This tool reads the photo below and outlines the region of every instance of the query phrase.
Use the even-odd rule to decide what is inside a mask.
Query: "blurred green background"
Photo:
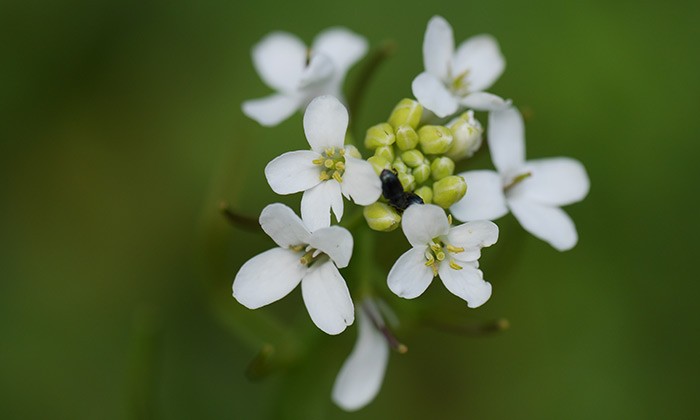
[[[0,6],[2,61],[0,68],[0,244],[0,418],[103,419],[281,418],[608,419],[696,418],[700,346],[697,309],[699,285],[695,268],[700,232],[697,216],[700,74],[700,3],[691,1],[550,2],[536,1],[429,2],[213,1],[4,1]],[[484,268],[495,289],[489,304],[471,312],[436,284],[418,306],[437,303],[470,321],[508,318],[512,329],[489,337],[464,337],[421,327],[399,334],[411,350],[405,355],[392,354],[382,393],[359,414],[345,414],[329,401],[333,378],[354,343],[355,327],[339,337],[328,337],[311,327],[298,291],[273,306],[252,313],[230,298],[230,284],[237,269],[248,258],[272,245],[269,239],[228,226],[216,207],[222,199],[253,216],[276,197],[265,183],[262,168],[273,156],[305,146],[299,114],[274,129],[264,129],[240,113],[240,102],[269,93],[252,68],[249,48],[270,30],[287,30],[310,42],[318,30],[340,24],[365,35],[373,46],[392,38],[399,47],[373,79],[358,120],[361,128],[383,120],[398,100],[410,95],[410,81],[422,69],[421,44],[426,23],[433,14],[443,14],[454,26],[457,42],[484,31],[496,36],[508,61],[506,72],[490,91],[510,98],[533,114],[527,125],[528,157],[573,156],[585,163],[593,185],[588,200],[567,208],[579,228],[580,242],[574,250],[562,254],[522,232],[510,215],[501,220],[501,241],[486,253]],[[284,343],[286,339],[262,320],[277,316],[312,349],[301,363],[253,383],[243,373],[263,341],[254,335],[259,331]],[[396,245],[377,259],[388,265],[403,248]],[[388,302],[400,308],[406,303],[395,297]],[[299,196],[281,199],[296,207]]]

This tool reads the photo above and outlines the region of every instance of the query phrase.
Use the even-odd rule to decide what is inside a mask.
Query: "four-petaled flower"
[[[311,231],[298,216],[288,207],[278,202],[265,207],[260,216],[260,224],[263,229],[279,246],[253,257],[241,267],[233,282],[233,296],[242,304],[252,310],[267,305],[280,299],[288,294],[300,283],[304,302],[312,320],[322,331],[334,335],[340,333],[354,322],[354,307],[346,283],[337,269],[347,267],[352,254],[353,239],[349,231],[339,226],[324,227]]]
[[[369,298],[357,305],[358,331],[357,341],[351,353],[345,361],[335,381],[332,393],[332,399],[338,406],[347,411],[354,411],[364,407],[374,399],[380,390],[388,363],[389,353],[389,345],[386,337],[378,330],[384,326],[384,321],[376,304]]]
[[[413,248],[401,255],[390,271],[388,277],[388,286],[398,296],[409,299],[420,296],[428,287],[434,277],[438,275],[447,289],[452,293],[465,300],[470,308],[475,308],[486,302],[491,296],[491,284],[483,280],[483,273],[478,268],[478,262],[481,252],[481,248],[493,245],[498,240],[498,227],[490,221],[475,221],[452,227],[443,209],[434,205],[413,205],[404,212],[402,220],[402,227],[406,237]]]
[[[442,16],[435,16],[428,22],[423,45],[423,55],[425,71],[417,76],[412,83],[413,94],[422,105],[439,117],[446,117],[455,113],[461,106],[481,110],[492,110],[504,107],[509,103],[498,96],[483,91],[491,86],[502,73],[505,67],[505,60],[495,39],[488,35],[477,35],[462,43],[455,52],[452,27]]]
[[[464,198],[450,208],[454,217],[460,221],[477,220],[495,220],[507,214],[509,209],[525,230],[548,243],[561,252],[575,247],[578,239],[576,228],[570,217],[559,207],[581,201],[589,191],[589,178],[583,165],[575,159],[560,157],[525,161],[525,140],[522,116],[514,107],[498,111],[489,114],[488,142],[493,163],[498,171],[480,170],[461,173],[469,187],[469,191]]]
[[[381,182],[370,163],[353,156],[343,146],[348,123],[348,114],[346,108],[334,97],[325,95],[314,99],[309,105],[304,115],[303,123],[306,136],[312,150],[288,152],[272,160],[265,168],[265,175],[273,191],[283,195],[304,191],[301,203],[302,218],[311,230],[330,225],[330,212],[332,208],[338,222],[342,218],[344,206],[342,196],[352,199],[356,203],[364,206],[374,203],[381,194]]]
[[[263,98],[243,102],[243,113],[265,126],[274,126],[291,116],[296,110],[304,107],[315,97],[328,93],[342,99],[342,84],[349,68],[365,55],[368,48],[366,39],[344,28],[329,28],[318,35],[309,50],[299,38],[286,32],[275,32],[268,35],[253,48],[252,55],[254,65],[262,80],[278,92]]]

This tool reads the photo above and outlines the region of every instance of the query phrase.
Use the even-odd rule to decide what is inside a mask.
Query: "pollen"
[[[325,158],[322,157],[312,160],[312,163],[316,165],[323,165],[325,160],[323,159]]]
[[[457,264],[454,259],[451,259],[449,263],[449,265],[452,269],[456,270],[460,270],[464,268],[463,267]]]
[[[342,179],[341,174],[337,171],[336,170],[333,174],[332,178],[337,181],[337,182],[342,183]]]
[[[330,177],[327,172],[323,171],[322,171],[319,176],[319,177],[321,181],[325,181],[330,179]]]
[[[459,253],[464,252],[464,248],[462,247],[456,247],[452,245],[447,245],[447,248],[448,252],[453,253]]]
[[[334,166],[336,170],[341,170],[339,171],[345,170],[345,164],[343,162],[337,161]]]

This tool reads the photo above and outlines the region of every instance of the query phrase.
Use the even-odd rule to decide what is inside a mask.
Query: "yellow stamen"
[[[302,265],[306,265],[310,264],[313,260],[314,259],[313,255],[314,251],[309,251],[300,258],[300,262]]]
[[[456,247],[451,245],[447,245],[447,250],[452,253],[459,253],[464,252],[464,248],[460,247]]]
[[[325,181],[330,179],[330,177],[327,172],[323,171],[322,171],[319,176],[321,181]]]
[[[327,156],[333,156],[335,153],[335,149],[333,148],[324,149]]]
[[[326,159],[324,163],[324,166],[329,169],[333,168],[334,164],[334,161],[330,159]]]
[[[324,158],[321,157],[313,160],[312,159],[312,163],[316,165],[320,165],[324,164]]]
[[[448,224],[451,225],[452,225],[453,221],[452,215],[450,214],[449,213],[447,217],[448,219]]]
[[[426,263],[424,264],[427,266],[432,266],[435,262],[435,260],[432,254],[428,254]]]
[[[444,260],[446,256],[444,252],[441,251],[436,254],[436,257],[438,261],[442,261]]]
[[[296,245],[291,247],[292,250],[298,252],[303,250],[304,249],[304,245]]]
[[[430,246],[431,250],[436,253],[437,253],[441,250],[441,246],[437,244],[433,243],[431,243]]]
[[[336,180],[337,182],[342,183],[342,178],[339,172],[337,171],[336,170],[333,174],[332,178]]]
[[[463,267],[459,265],[454,261],[456,260],[450,260],[449,265],[452,269],[456,270],[460,270],[464,268]]]
[[[345,170],[345,166],[343,162],[336,162],[335,165],[335,169],[340,170]]]
[[[340,149],[339,152],[340,156],[344,156],[345,154],[345,149]]]

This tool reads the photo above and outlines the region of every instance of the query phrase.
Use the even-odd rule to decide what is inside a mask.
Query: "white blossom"
[[[581,201],[588,194],[590,183],[584,166],[575,159],[560,157],[526,161],[524,127],[522,117],[515,107],[490,113],[487,138],[493,163],[498,172],[487,170],[478,170],[461,173],[468,185],[468,191],[464,198],[450,208],[454,217],[460,221],[477,220],[495,220],[505,215],[510,210],[525,230],[561,251],[573,248],[579,239],[573,220],[559,207]]]
[[[368,48],[367,41],[362,37],[344,28],[337,27],[324,30],[315,39],[310,49],[297,37],[285,32],[273,32],[262,39],[252,50],[253,63],[263,82],[277,92],[264,98],[245,101],[242,107],[244,114],[265,126],[273,126],[288,118],[298,109],[302,109],[315,97],[328,93],[342,99],[342,86],[347,70],[366,54]]]
[[[351,353],[345,361],[335,381],[332,393],[332,399],[338,406],[347,411],[356,411],[370,403],[376,396],[381,388],[388,362],[389,354],[389,345],[387,339],[379,330],[384,324],[379,308],[372,300],[368,299],[357,305],[358,331],[357,341]]]
[[[461,106],[479,110],[494,110],[505,106],[509,103],[496,95],[485,92],[500,76],[505,68],[505,60],[495,39],[489,35],[478,35],[463,41],[455,51],[453,32],[449,23],[440,16],[435,16],[428,22],[423,45],[423,55],[425,71],[417,76],[412,83],[413,94],[422,105],[439,117],[446,117],[455,113]]]
[[[498,240],[498,228],[494,223],[487,221],[475,221],[452,227],[444,211],[440,207],[433,205],[412,205],[404,212],[402,220],[402,229],[412,248],[399,257],[390,271],[388,277],[388,286],[398,296],[409,299],[418,297],[426,290],[435,276],[439,276],[446,288],[452,293],[466,301],[469,307],[475,308],[486,302],[491,296],[491,284],[483,280],[483,272],[479,270],[478,260],[481,254],[481,248],[493,245]]]
[[[260,216],[260,225],[278,246],[249,259],[240,269],[233,282],[233,296],[242,304],[251,309],[256,309],[281,299],[288,294],[301,282],[303,300],[312,320],[322,331],[333,335],[338,334],[354,322],[354,307],[346,283],[337,269],[347,267],[352,254],[353,239],[349,231],[341,227],[331,226],[310,230],[300,218],[288,207],[278,202],[265,207]]]
[[[272,160],[265,168],[265,175],[274,192],[284,195],[304,191],[301,206],[302,217],[309,228],[313,230],[330,224],[330,213],[332,209],[337,221],[341,220],[344,207],[342,195],[362,206],[374,203],[381,194],[381,183],[371,164],[351,155],[355,149],[344,146],[344,139],[348,124],[348,114],[346,108],[333,96],[321,96],[312,101],[305,112],[303,121],[305,133],[312,150],[288,152]]]

